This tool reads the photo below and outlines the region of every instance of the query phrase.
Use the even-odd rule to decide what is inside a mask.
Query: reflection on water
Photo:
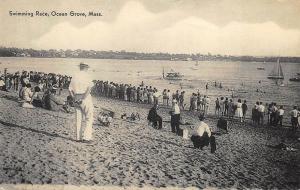
[[[188,104],[190,92],[195,92],[199,89],[202,94],[208,94],[213,101],[218,96],[231,96],[233,90],[236,97],[248,100],[250,105],[257,101],[269,102],[274,101],[281,105],[288,105],[290,106],[295,104],[300,105],[300,101],[299,97],[300,91],[300,82],[289,82],[288,79],[293,77],[300,72],[300,64],[294,63],[282,63],[283,71],[285,76],[284,87],[278,87],[273,80],[267,79],[268,74],[271,72],[275,63],[228,62],[200,62],[196,65],[194,61],[188,61],[184,62],[180,61],[132,60],[112,60],[90,59],[71,59],[49,58],[0,58],[0,68],[2,73],[4,68],[8,68],[8,71],[12,72],[21,70],[50,72],[70,75],[74,75],[78,70],[77,65],[81,62],[89,64],[91,69],[89,71],[93,79],[106,80],[137,85],[143,81],[147,85],[155,86],[162,91],[165,88],[173,90],[181,88],[187,92],[186,100]],[[163,67],[166,71],[173,69],[185,75],[183,81],[172,81],[162,80],[162,73]],[[222,84],[223,88],[214,87],[215,81]],[[206,92],[205,85],[209,83],[209,88]],[[263,68],[266,70],[259,70],[256,68]]]

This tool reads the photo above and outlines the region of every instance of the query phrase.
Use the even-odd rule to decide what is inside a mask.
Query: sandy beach
[[[230,123],[230,130],[229,134],[216,135],[217,150],[213,155],[208,147],[203,150],[192,148],[192,142],[170,133],[170,126],[169,122],[164,122],[162,131],[148,126],[146,118],[150,105],[143,105],[104,98],[93,98],[95,109],[94,136],[95,142],[91,145],[74,141],[75,137],[75,115],[71,113],[48,111],[40,108],[28,109],[20,107],[15,94],[0,91],[0,184],[67,185],[83,185],[87,187],[96,186],[113,187],[148,187],[152,188],[167,187],[229,188],[300,189],[300,151],[299,132],[290,134],[287,128],[282,129],[256,128],[248,124],[241,124],[234,121]],[[102,107],[116,112],[116,117],[110,127],[100,126],[96,118]],[[131,122],[119,119],[122,113],[129,113],[138,112],[141,117],[141,121]],[[285,150],[280,150],[273,148],[286,136],[286,144],[299,150],[294,152]],[[197,124],[198,120],[195,114],[184,112],[182,117],[190,123]],[[157,112],[162,116],[164,121],[170,120],[168,109],[162,108]],[[215,131],[217,119],[209,117],[205,120]]]

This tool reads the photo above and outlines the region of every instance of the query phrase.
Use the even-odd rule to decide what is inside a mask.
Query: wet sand
[[[175,135],[170,132],[170,124],[164,121],[162,130],[156,130],[148,126],[145,119],[150,106],[103,98],[94,98],[95,118],[101,107],[115,111],[118,118],[124,113],[139,112],[142,121],[130,122],[119,119],[115,119],[110,127],[100,126],[96,119],[94,125],[94,143],[90,145],[74,141],[75,135],[75,114],[69,113],[48,111],[40,108],[32,109],[20,108],[15,94],[0,92],[0,184],[32,184],[36,185],[47,184],[52,186],[57,185],[83,185],[87,187],[96,186],[129,188],[134,187],[168,187],[231,188],[296,189],[300,188],[300,142],[296,139],[299,135],[299,131],[286,139],[286,143],[299,150],[295,152],[271,148],[279,143],[281,138],[288,136],[288,129],[279,130],[264,128],[256,128],[248,124],[241,124],[237,122],[230,122],[230,134],[216,135],[217,150],[213,155],[208,147],[203,150],[193,149],[191,141]],[[197,124],[197,116],[184,111],[183,115],[186,121]],[[158,111],[165,121],[170,119],[168,109],[162,108]],[[215,129],[217,119],[209,118],[205,121]]]

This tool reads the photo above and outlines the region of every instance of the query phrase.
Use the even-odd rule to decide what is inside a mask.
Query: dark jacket
[[[149,112],[147,118],[147,120],[151,122],[156,121],[156,118],[158,114],[157,115],[157,111],[155,107],[152,107]]]

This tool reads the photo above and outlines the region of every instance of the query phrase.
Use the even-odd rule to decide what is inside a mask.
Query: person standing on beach
[[[168,90],[164,89],[162,94],[163,96],[163,105],[167,105],[167,101],[168,97],[167,95],[167,91]]]
[[[270,118],[270,122],[271,126],[274,126],[277,122],[277,113],[278,109],[275,102],[272,103]]]
[[[209,106],[210,102],[210,100],[208,96],[204,96],[204,114],[207,115],[208,113]]]
[[[176,133],[178,136],[179,132],[180,116],[180,109],[178,105],[178,103],[176,99],[173,99],[172,103],[171,118],[171,127],[172,133]]]
[[[241,123],[242,121],[243,123],[243,114],[242,105],[241,101],[242,103],[241,99],[238,99],[238,102],[236,106],[237,106],[237,115]]]
[[[180,93],[179,98],[179,105],[182,110],[184,110],[184,97],[185,91],[184,91]]]
[[[220,108],[221,116],[224,116],[225,106],[224,102],[225,104],[224,97],[221,97],[220,100],[219,105],[220,103]]]
[[[247,110],[248,110],[247,102],[245,99],[244,102],[242,105],[243,121],[244,122],[245,122]]]
[[[167,95],[167,106],[169,106],[169,100],[173,99],[172,98],[172,96],[170,90],[168,88]]]
[[[297,109],[297,106],[294,106],[292,111],[290,112],[291,118],[292,129],[295,130],[297,129],[298,119],[299,113]]]
[[[215,115],[219,115],[218,116],[220,115],[220,110],[221,106],[220,108],[220,102],[218,97],[215,102]]]
[[[258,108],[257,107],[258,112],[259,120],[258,120],[260,125],[263,126],[264,122],[264,119],[265,107],[262,102],[260,102]]]
[[[227,97],[226,96],[224,103],[224,115],[228,116],[228,109],[229,105],[228,107],[229,102]]]
[[[277,126],[279,122],[280,127],[282,127],[282,123],[284,112],[283,106],[280,106],[279,110],[278,111],[279,116],[278,117],[278,121]]]
[[[93,84],[92,81],[87,73],[89,66],[85,64],[81,63],[80,62],[79,69],[80,67],[80,72],[76,73],[76,74],[72,79],[69,88],[70,96],[75,99],[76,104],[77,102],[76,111],[76,131],[77,135],[76,139],[77,141],[81,141],[86,143],[90,143],[92,141],[93,125],[93,104],[91,94],[90,95],[91,89]],[[83,115],[85,117],[86,123],[85,127],[82,127],[82,119]]]

